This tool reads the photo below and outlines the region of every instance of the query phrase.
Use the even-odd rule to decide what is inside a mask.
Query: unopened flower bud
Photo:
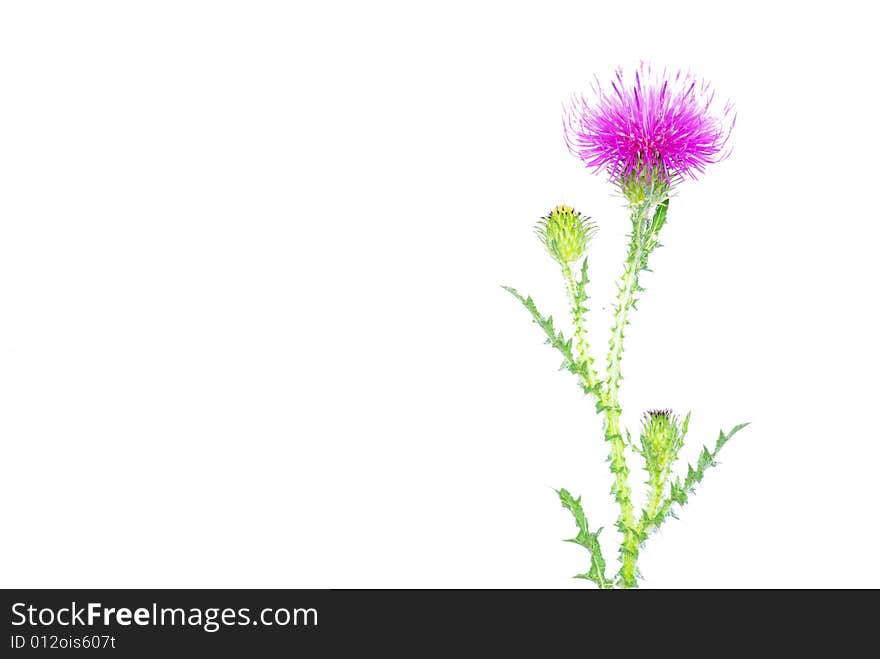
[[[565,264],[577,261],[583,256],[591,239],[595,232],[595,225],[572,208],[565,205],[559,205],[539,221],[536,227],[536,233],[548,252],[561,264]]]
[[[652,410],[645,414],[642,422],[641,443],[642,451],[649,471],[658,473],[667,468],[673,463],[683,443],[684,438],[681,425],[677,417],[669,410]]]

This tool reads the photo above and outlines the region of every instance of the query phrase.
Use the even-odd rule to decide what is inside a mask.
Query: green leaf
[[[599,528],[595,533],[590,532],[587,519],[582,507],[580,497],[574,498],[566,489],[559,489],[557,492],[563,507],[571,512],[575,520],[578,530],[577,536],[566,541],[581,545],[590,553],[591,566],[587,573],[575,575],[575,578],[587,579],[596,583],[599,588],[605,589],[613,587],[605,575],[606,567],[598,537],[603,528]]]
[[[670,516],[674,516],[673,505],[684,506],[688,501],[690,495],[694,493],[696,485],[702,482],[706,472],[711,467],[716,466],[716,459],[721,449],[733,436],[750,424],[743,423],[735,426],[727,433],[720,432],[714,448],[711,452],[704,446],[698,458],[696,467],[688,464],[687,473],[683,481],[677,477],[672,483],[670,489],[670,495],[661,505],[657,515],[652,519],[646,520],[643,529],[646,533],[658,528]]]
[[[530,313],[534,322],[543,330],[547,338],[546,343],[552,346],[562,354],[563,361],[559,369],[569,371],[579,377],[579,384],[586,394],[593,394],[600,399],[600,392],[592,390],[586,383],[588,378],[587,373],[588,365],[577,360],[574,356],[572,350],[572,341],[565,338],[562,332],[555,329],[552,316],[544,317],[537,308],[534,302],[530,296],[524,297],[516,289],[506,286],[501,287],[510,293],[520,301]]]
[[[576,302],[583,307],[588,298],[586,291],[586,287],[589,282],[588,271],[589,261],[589,257],[585,257],[582,263],[580,277],[576,283]]]
[[[664,226],[666,222],[669,203],[669,199],[668,197],[657,205],[651,222],[650,231],[652,234],[656,234]]]
[[[725,445],[724,444],[737,433],[744,428],[750,424],[748,423],[737,424],[726,436],[723,432],[720,432],[719,437],[716,444],[716,451]]]

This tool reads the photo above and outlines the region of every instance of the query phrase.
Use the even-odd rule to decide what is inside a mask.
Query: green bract
[[[660,474],[674,463],[678,453],[683,444],[684,433],[676,416],[669,410],[651,410],[644,415],[640,437],[641,449],[641,455],[645,458],[646,467],[650,474]]]
[[[595,230],[595,225],[572,208],[564,205],[559,205],[539,221],[535,230],[539,238],[553,258],[561,264],[571,263],[577,261],[583,256]]]
[[[645,204],[654,205],[661,203],[669,197],[670,187],[668,181],[662,177],[660,170],[654,169],[650,172],[645,172],[638,174],[630,174],[620,179],[620,189],[630,206]]]
[[[685,419],[684,424],[680,425],[676,416],[669,410],[652,410],[645,414],[640,435],[641,453],[645,463],[645,469],[648,474],[648,500],[644,513],[644,518],[653,519],[656,515],[666,490],[672,467],[676,461],[680,450],[683,446],[689,420],[689,415]]]

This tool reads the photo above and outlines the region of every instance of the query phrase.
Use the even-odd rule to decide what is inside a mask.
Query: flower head
[[[728,102],[720,108],[715,107],[715,96],[708,83],[697,79],[689,73],[678,72],[673,75],[653,73],[649,65],[641,64],[630,81],[619,68],[608,90],[597,81],[593,86],[594,97],[590,99],[583,97],[576,98],[568,109],[564,121],[566,142],[571,152],[596,171],[605,169],[614,181],[624,183],[635,179],[649,185],[659,182],[668,183],[685,176],[695,178],[709,164],[720,161],[728,155],[727,142],[735,121],[732,105]]]
[[[595,225],[572,208],[565,205],[559,205],[539,221],[535,228],[536,233],[548,252],[561,264],[569,263],[579,260],[586,250],[587,246],[595,232]]]
[[[683,427],[670,409],[650,410],[643,417],[642,423],[641,440],[642,455],[645,457],[648,470],[653,472],[658,473],[674,462],[677,455],[683,444],[687,420]]]

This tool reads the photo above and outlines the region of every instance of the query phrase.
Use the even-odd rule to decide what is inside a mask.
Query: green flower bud
[[[596,229],[595,225],[572,208],[564,205],[559,205],[550,212],[546,217],[542,217],[536,226],[536,233],[543,244],[552,257],[562,265],[577,261],[583,256]]]
[[[678,419],[670,410],[653,410],[646,413],[643,418],[641,437],[641,448],[649,473],[655,476],[663,474],[674,462],[684,442],[684,435]]]

